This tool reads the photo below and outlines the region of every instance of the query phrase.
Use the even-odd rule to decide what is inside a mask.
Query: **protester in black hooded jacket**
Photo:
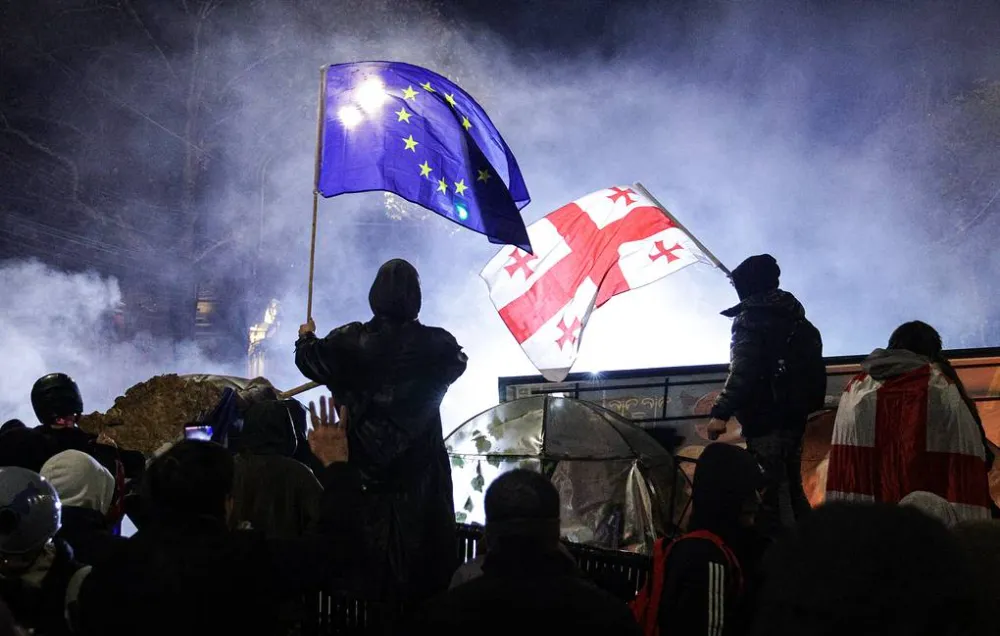
[[[802,443],[809,411],[776,401],[773,384],[779,358],[788,344],[791,333],[801,323],[806,323],[804,306],[790,293],[779,289],[780,268],[772,255],[759,255],[748,258],[732,272],[731,279],[741,302],[722,314],[733,319],[730,370],[724,387],[712,409],[708,433],[717,435],[726,429],[725,425],[734,415],[738,420],[749,451],[764,469],[767,483],[758,523],[767,534],[778,535],[787,524],[783,523],[780,508],[782,489],[787,488],[794,519],[806,516],[811,508],[803,488],[801,474]],[[822,365],[820,353],[816,362]]]
[[[419,601],[446,589],[458,560],[455,548],[453,493],[449,462],[443,442],[439,406],[449,386],[465,372],[467,358],[453,336],[443,329],[422,325],[417,319],[421,304],[420,278],[412,265],[397,258],[381,266],[368,297],[374,316],[368,323],[354,322],[338,328],[322,339],[315,337],[312,321],[302,326],[296,348],[296,365],[305,376],[329,387],[339,405],[345,405],[352,424],[348,433],[352,464],[359,470],[366,486],[363,515],[367,531],[365,551],[370,564],[365,575],[366,591],[393,601]]]
[[[302,536],[317,520],[322,487],[313,472],[303,464],[293,459],[298,443],[289,411],[285,404],[277,400],[253,404],[244,415],[239,454],[235,457],[234,502],[230,517],[232,526],[237,528],[245,524],[273,539],[291,539]]]
[[[747,633],[751,627],[755,596],[760,585],[759,576],[760,566],[768,541],[753,528],[760,498],[758,491],[764,484],[763,472],[749,453],[739,447],[716,442],[708,446],[698,459],[692,491],[692,515],[688,532],[707,531],[718,537],[736,559],[731,559],[712,541],[695,537],[678,539],[672,546],[664,567],[664,580],[657,619],[661,633],[676,636],[735,636]]]

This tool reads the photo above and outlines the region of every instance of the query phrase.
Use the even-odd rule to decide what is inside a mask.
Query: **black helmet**
[[[58,417],[65,417],[82,413],[83,409],[82,398],[77,384],[67,375],[60,373],[55,373],[44,376],[34,384],[31,393],[31,402],[37,418],[43,424],[50,424]]]

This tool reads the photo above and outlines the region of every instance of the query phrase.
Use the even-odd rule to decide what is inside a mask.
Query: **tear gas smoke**
[[[424,65],[455,79],[482,102],[518,158],[533,200],[523,213],[528,223],[595,189],[640,180],[731,268],[750,253],[771,252],[783,267],[782,286],[798,295],[825,336],[828,355],[861,353],[883,344],[894,325],[917,316],[938,326],[951,344],[988,345],[965,336],[989,315],[985,305],[969,302],[969,281],[985,273],[973,271],[958,254],[933,250],[941,206],[927,179],[892,153],[914,112],[895,107],[906,100],[914,78],[929,73],[947,83],[959,59],[942,43],[922,38],[921,68],[904,55],[915,18],[857,7],[851,16],[771,11],[717,3],[715,15],[696,14],[682,31],[673,16],[660,14],[655,5],[622,4],[605,25],[616,56],[585,50],[569,58],[510,45],[482,27],[429,13],[394,19],[393,7],[371,10],[360,26],[291,24],[279,11],[223,30],[202,46],[232,69],[256,69],[231,86],[242,102],[219,143],[254,171],[260,159],[254,137],[281,129],[252,191],[220,180],[212,191],[220,226],[263,224],[258,251],[283,312],[266,375],[281,388],[304,382],[293,367],[291,347],[304,316],[314,144],[315,71],[321,64],[364,59],[396,59]],[[496,402],[496,376],[535,373],[491,305],[478,271],[498,249],[472,233],[458,232],[443,219],[388,221],[381,194],[343,196],[321,202],[314,315],[321,332],[348,321],[368,319],[367,290],[380,263],[395,256],[416,264],[424,286],[423,322],[450,329],[470,354],[469,370],[449,393],[443,410],[446,431]],[[1,415],[24,417],[29,383],[47,370],[74,372],[95,409],[136,381],[170,370],[243,373],[243,369],[219,369],[198,357],[192,346],[161,343],[108,345],[93,329],[99,315],[118,299],[115,281],[90,274],[65,275],[36,264],[15,263],[0,271],[5,303],[0,322],[5,370],[0,376]],[[723,362],[727,355],[729,323],[717,313],[737,300],[724,276],[700,265],[614,300],[592,316],[575,371]],[[997,75],[996,51],[961,58],[963,71]],[[262,45],[281,36],[286,54],[255,67]],[[128,135],[108,135],[108,146],[148,143]],[[230,255],[241,268],[253,246]],[[150,49],[149,68],[162,63]],[[572,32],[575,17],[559,23]]]

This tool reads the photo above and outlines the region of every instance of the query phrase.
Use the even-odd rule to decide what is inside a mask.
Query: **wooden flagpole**
[[[307,322],[312,319],[314,277],[315,255],[317,235],[318,215],[319,184],[321,157],[322,137],[325,114],[326,78],[327,66],[323,65],[320,69],[319,103],[317,109],[317,137],[314,173],[314,186],[312,202],[312,222],[308,284],[307,318]]]
[[[731,271],[709,250],[677,219],[639,182],[635,182],[633,185],[641,194],[648,198],[673,222],[675,226],[682,230],[713,263],[713,264],[727,275],[731,277]]]
[[[314,185],[312,203],[312,221],[308,283],[307,322],[312,319],[315,259],[318,219],[319,183],[321,160],[322,136],[325,116],[326,72],[328,67],[325,65],[320,67],[320,77],[319,98],[317,108],[317,137],[314,170]],[[286,399],[320,386],[317,382],[309,382],[279,394],[280,399]]]
[[[286,399],[318,387],[322,385],[318,383],[314,382],[309,382],[279,394],[279,399]]]

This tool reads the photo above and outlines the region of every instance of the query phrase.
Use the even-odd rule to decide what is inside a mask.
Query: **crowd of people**
[[[40,378],[29,396],[39,424],[5,423],[0,435],[0,634],[297,634],[308,620],[317,590],[342,590],[377,603],[392,620],[381,621],[386,633],[666,634],[685,636],[884,634],[985,634],[998,632],[1000,529],[992,517],[987,473],[994,459],[975,405],[941,351],[941,339],[928,324],[906,323],[869,357],[840,400],[828,479],[828,503],[813,510],[804,496],[799,466],[808,415],[822,406],[826,390],[821,338],[795,297],[779,288],[780,271],[772,256],[748,258],[731,276],[741,303],[724,313],[734,319],[730,375],[712,410],[706,434],[715,439],[740,422],[747,445],[710,442],[697,461],[686,533],[656,540],[645,585],[629,604],[589,582],[560,536],[560,495],[544,474],[518,469],[501,474],[486,490],[484,554],[467,564],[458,563],[449,461],[443,443],[439,406],[449,386],[465,372],[467,358],[451,333],[419,323],[421,292],[416,269],[397,259],[382,266],[368,296],[374,317],[318,337],[311,321],[301,327],[294,357],[301,372],[333,393],[307,410],[294,400],[263,398],[241,406],[241,429],[224,444],[182,437],[152,458],[118,447],[109,436],[88,434],[77,427],[84,403],[74,380],[59,373]],[[139,530],[126,539],[118,529],[126,513]]]

